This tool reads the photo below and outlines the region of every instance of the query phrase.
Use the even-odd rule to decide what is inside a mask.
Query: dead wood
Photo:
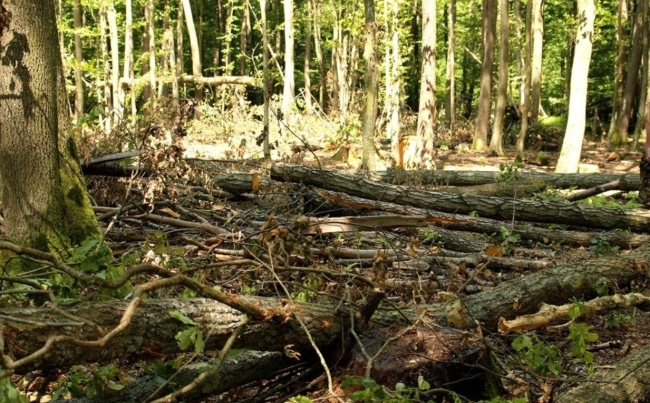
[[[274,164],[271,168],[271,178],[276,180],[300,182],[361,197],[436,210],[449,213],[469,214],[473,212],[483,217],[500,219],[574,225],[583,227],[613,229],[617,228],[638,232],[646,232],[650,226],[650,212],[639,210],[626,210],[615,208],[602,208],[585,205],[576,205],[558,201],[538,200],[517,200],[509,198],[497,198],[432,191],[417,190],[375,182],[361,178],[352,177],[333,172],[302,166]]]
[[[372,172],[369,179],[381,182],[397,185],[401,185],[417,183],[425,185],[446,186],[472,186],[498,182],[502,172],[486,171],[421,170],[417,171],[407,171],[391,170]],[[516,173],[518,180],[534,180],[541,181],[552,187],[561,189],[572,188],[585,189],[611,182],[620,180],[620,190],[629,191],[637,191],[642,183],[638,174],[608,174],[604,173],[572,174],[561,174],[541,172],[528,172],[520,171]]]
[[[577,192],[573,193],[566,197],[566,200],[571,202],[579,200],[585,199],[592,196],[603,193],[610,190],[615,190],[620,188],[620,180],[615,181],[607,183],[592,188]]]
[[[188,327],[170,316],[168,312],[177,310],[198,323],[205,334],[211,334],[206,343],[206,350],[217,350],[221,348],[234,329],[241,324],[245,316],[240,312],[215,301],[206,299],[151,300],[142,301],[127,328],[111,340],[106,348],[94,348],[62,343],[35,362],[17,370],[24,371],[36,368],[62,368],[82,362],[104,362],[139,354],[167,354],[180,352],[175,335]],[[23,357],[41,348],[51,334],[67,335],[84,340],[95,340],[98,336],[94,330],[82,324],[70,325],[69,320],[46,308],[8,308],[0,310],[3,337],[7,353],[15,359]],[[292,350],[309,355],[312,351],[312,344],[300,325],[295,319],[284,323],[249,321],[245,332],[237,340],[235,347],[264,351],[283,351],[287,345],[293,345]],[[256,298],[252,300],[264,307],[274,307],[299,318],[307,326],[315,343],[323,349],[336,345],[340,338],[342,330],[350,321],[343,321],[332,307],[309,304],[295,304],[291,309],[280,300]],[[129,303],[124,301],[85,303],[60,308],[71,314],[93,322],[106,331],[116,326]],[[57,322],[65,321],[68,326],[57,326]]]
[[[245,351],[239,354],[226,358],[218,374],[209,378],[199,389],[195,389],[185,396],[189,398],[199,398],[203,396],[219,394],[248,383],[263,379],[267,379],[269,375],[295,364],[280,352]],[[140,403],[145,401],[160,387],[160,381],[155,375],[147,375],[131,382],[118,392],[111,394],[102,394],[92,398],[77,398],[56,400],[51,403]],[[192,363],[181,369],[173,380],[174,387],[179,388],[192,382],[202,373],[207,372],[218,360],[208,360],[210,361]],[[174,389],[166,388],[161,393],[170,393]]]
[[[645,402],[650,401],[650,384],[648,380],[650,376],[650,343],[634,353],[618,362],[613,369],[601,369],[585,382],[561,395],[555,401],[559,403],[578,403],[582,402],[589,403],[612,402]]]
[[[437,190],[451,193],[466,194],[470,194],[478,196],[503,197],[511,197],[522,198],[529,197],[544,190],[547,185],[543,181],[532,179],[530,180],[517,180],[505,182],[498,182],[479,185],[460,187],[446,187]]]

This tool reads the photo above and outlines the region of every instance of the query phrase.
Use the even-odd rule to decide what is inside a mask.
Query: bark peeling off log
[[[39,360],[18,370],[20,372],[37,368],[62,368],[82,362],[104,362],[138,353],[156,352],[165,354],[180,352],[175,337],[178,332],[187,329],[186,325],[170,317],[169,311],[177,310],[191,318],[200,325],[205,335],[210,334],[205,346],[208,351],[221,349],[231,333],[244,320],[244,315],[228,306],[206,299],[194,299],[150,300],[142,302],[128,328],[113,339],[106,348],[86,348],[62,342]],[[14,359],[21,358],[42,347],[49,335],[64,334],[86,340],[93,340],[98,338],[89,327],[52,327],[38,323],[70,321],[45,308],[0,309],[0,314],[34,322],[29,324],[5,320],[0,321],[7,351]],[[296,319],[285,323],[261,322],[250,322],[235,344],[235,348],[243,348],[268,351],[282,351],[286,345],[293,344],[292,349],[304,354],[312,353],[312,345]],[[309,304],[295,304],[293,308],[276,299],[255,298],[248,300],[259,302],[261,307],[284,311],[291,316],[298,316],[308,328],[316,344],[323,349],[337,344],[343,331],[344,323],[332,307]],[[94,322],[105,330],[109,330],[116,326],[127,305],[126,301],[85,303],[61,308],[67,312]]]
[[[549,223],[558,223],[608,229],[620,228],[638,232],[647,232],[650,227],[650,212],[638,210],[626,210],[615,208],[602,208],[584,205],[577,205],[564,202],[541,200],[514,200],[510,198],[496,198],[432,191],[424,191],[383,184],[360,178],[303,166],[274,164],[271,168],[271,179],[305,183],[331,190],[342,191],[349,194],[375,200],[386,201],[451,213],[469,214],[475,212],[481,217]]]

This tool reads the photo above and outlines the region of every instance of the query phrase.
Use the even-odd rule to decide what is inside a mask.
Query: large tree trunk
[[[585,128],[588,74],[591,57],[595,15],[596,11],[593,0],[579,0],[577,12],[578,22],[574,61],[572,69],[571,92],[566,131],[560,156],[556,168],[556,172],[561,173],[577,172],[579,162],[582,149]]]
[[[393,186],[362,179],[352,179],[348,176],[329,171],[300,166],[276,165],[271,166],[271,178],[277,180],[299,182],[375,200],[387,201],[444,212],[464,214],[476,213],[481,217],[495,218],[500,219],[539,222],[565,224],[594,228],[603,228],[608,229],[619,228],[637,232],[645,232],[650,224],[650,214],[638,211],[596,207],[578,204],[570,204],[560,201],[528,200],[514,200],[510,198],[496,198],[447,193],[443,191],[425,191],[410,189],[406,193],[403,187]]]
[[[495,116],[492,136],[490,143],[490,150],[498,155],[503,155],[503,136],[504,118],[507,101],[508,82],[509,72],[509,19],[508,0],[500,0],[500,37],[499,60],[499,75],[497,91],[497,102],[495,110]]]
[[[375,19],[375,7],[374,0],[364,0],[365,16],[365,41],[364,58],[366,62],[365,86],[365,104],[362,114],[362,166],[369,170],[375,170],[376,162],[376,152],[374,142],[374,136],[378,106],[379,90],[379,67],[377,51],[377,25]]]
[[[476,119],[472,149],[477,150],[485,150],[487,146],[488,131],[489,127],[492,86],[492,72],[494,61],[496,18],[496,4],[495,0],[483,0],[482,10],[483,30],[483,56],[481,72],[481,83],[479,99],[479,107],[478,114]]]
[[[628,34],[627,30],[628,10],[628,1],[619,1],[617,9],[617,30],[616,35],[617,49],[616,65],[614,81],[614,90],[612,102],[612,114],[607,138],[609,146],[611,149],[613,137],[617,135],[616,131],[619,118],[618,117],[625,84],[623,78],[625,74],[625,67],[627,58]]]
[[[90,236],[99,236],[98,226],[91,208],[84,180],[81,175],[75,146],[71,134],[70,119],[57,37],[54,5],[51,1],[25,0],[26,1],[4,3],[12,19],[0,39],[2,58],[10,58],[13,62],[0,64],[0,98],[4,99],[0,113],[0,189],[8,237],[19,243],[67,257],[71,248]]]
[[[424,0],[422,4],[422,74],[420,80],[420,94],[417,133],[416,162],[419,168],[431,168],[435,167],[434,155],[436,112],[436,0]]]
[[[632,143],[630,149],[636,151],[641,132],[643,130],[648,119],[647,107],[648,91],[648,87],[650,84],[650,69],[648,65],[650,61],[650,16],[648,12],[648,2],[643,1],[641,4],[642,22],[641,29],[643,30],[642,63],[641,82],[640,86],[641,90],[638,103],[637,121],[635,127]]]

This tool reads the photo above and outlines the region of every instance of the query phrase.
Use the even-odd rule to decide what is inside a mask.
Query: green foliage
[[[543,376],[550,372],[555,375],[561,374],[561,358],[559,350],[556,346],[550,345],[540,340],[536,334],[531,334],[533,336],[521,335],[513,340],[512,345],[521,360],[533,370]]]
[[[628,313],[614,311],[608,314],[605,321],[605,328],[610,329],[618,329],[632,322],[632,315]]]
[[[93,236],[83,241],[80,246],[73,250],[72,254],[71,263],[75,263],[79,265],[79,269],[84,272],[96,271],[112,261],[113,259],[112,253],[101,237],[97,236]]]
[[[572,343],[570,354],[578,361],[584,362],[589,370],[593,370],[593,354],[587,350],[587,344],[596,341],[599,335],[590,331],[593,327],[585,323],[579,322],[573,322],[569,327],[570,332],[568,338]]]
[[[595,290],[599,296],[604,296],[609,294],[610,288],[610,284],[608,279],[604,277],[601,277],[597,282],[595,288]]]
[[[323,277],[320,275],[309,275],[303,283],[303,289],[298,292],[293,294],[292,297],[295,301],[300,302],[311,302],[313,297],[316,295],[316,291],[320,289],[323,284]]]
[[[203,333],[198,324],[188,317],[183,314],[179,311],[169,311],[170,316],[191,327],[178,333],[175,337],[178,341],[178,345],[181,350],[185,350],[194,345],[194,351],[199,352],[203,351],[205,344]]]
[[[0,379],[0,401],[4,403],[28,403],[29,399],[25,395],[20,393],[16,388],[8,377]]]
[[[591,245],[590,247],[592,251],[598,254],[618,254],[620,248],[618,246],[612,245],[607,241],[593,237],[589,239]]]
[[[500,173],[497,178],[497,181],[507,183],[519,179],[519,170],[524,167],[523,163],[519,161],[515,160],[507,163],[500,163],[499,166]]]
[[[342,384],[344,390],[348,391],[352,390],[352,392],[346,392],[347,397],[353,402],[374,403],[386,402],[387,403],[401,403],[420,402],[423,395],[431,389],[430,385],[422,376],[418,376],[418,387],[408,387],[402,383],[396,383],[394,391],[377,383],[372,379],[360,377],[347,377]],[[453,392],[447,391],[454,402],[461,402],[460,398]],[[427,402],[433,402],[433,400],[427,400]]]
[[[70,371],[61,379],[57,382],[52,397],[52,401],[69,395],[73,398],[80,398],[84,397],[89,398],[103,394],[108,390],[118,391],[123,388],[122,371],[113,364],[103,366],[92,365],[84,366],[79,365],[72,367]]]
[[[628,197],[623,201],[606,196],[602,195],[595,195],[582,200],[577,201],[577,203],[582,204],[586,204],[595,206],[600,207],[604,207],[626,209],[636,209],[641,208],[644,206],[638,202],[637,197],[633,195]]]

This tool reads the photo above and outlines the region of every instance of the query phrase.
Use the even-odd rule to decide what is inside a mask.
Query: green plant
[[[605,321],[605,327],[608,329],[618,329],[628,324],[632,321],[632,315],[628,313],[618,312],[615,311],[608,314],[608,315]]]
[[[598,338],[598,334],[591,332],[592,326],[582,322],[576,322],[575,320],[582,315],[586,308],[585,304],[579,301],[574,301],[569,310],[569,317],[571,318],[572,322],[569,327],[569,334],[566,338],[572,342],[570,353],[576,360],[584,362],[589,372],[593,372],[593,354],[587,350],[587,344],[596,341]]]
[[[185,324],[191,326],[187,329],[179,332],[175,337],[178,341],[178,345],[183,351],[193,345],[196,352],[202,352],[205,345],[203,333],[198,324],[194,321],[180,312],[181,311],[171,311],[169,313],[171,317],[180,321]]]
[[[73,398],[79,398],[83,397],[90,398],[103,394],[106,390],[120,391],[123,387],[121,377],[122,371],[114,365],[98,366],[93,364],[86,366],[78,365],[72,367],[65,377],[58,381],[56,385],[52,396],[52,400],[56,400],[69,394]]]
[[[618,246],[612,245],[606,240],[596,238],[595,237],[590,238],[591,250],[598,254],[617,254],[620,248]]]
[[[384,402],[389,403],[408,403],[421,401],[420,397],[430,391],[430,385],[422,376],[418,376],[418,387],[408,387],[402,383],[396,383],[394,391],[377,383],[372,379],[360,377],[347,377],[343,382],[342,386],[346,391],[351,390],[351,392],[346,392],[347,397],[353,402],[376,403]],[[454,402],[461,402],[460,398],[454,392],[446,391],[452,398]],[[433,402],[433,400],[428,400],[428,402]]]
[[[0,379],[0,401],[8,403],[28,403],[29,399],[25,395],[20,393],[16,388],[8,377]]]
[[[521,360],[533,370],[543,376],[550,372],[555,375],[561,374],[561,358],[559,350],[556,346],[550,345],[539,339],[537,335],[533,334],[531,336],[521,335],[513,340],[512,345]]]
[[[519,170],[524,167],[523,163],[519,161],[515,160],[507,163],[500,163],[499,166],[500,173],[497,178],[497,181],[507,183],[511,181],[519,179]]]
[[[598,279],[598,280],[595,287],[595,290],[599,296],[605,296],[609,294],[610,288],[610,284],[608,279],[604,277],[602,277]]]

